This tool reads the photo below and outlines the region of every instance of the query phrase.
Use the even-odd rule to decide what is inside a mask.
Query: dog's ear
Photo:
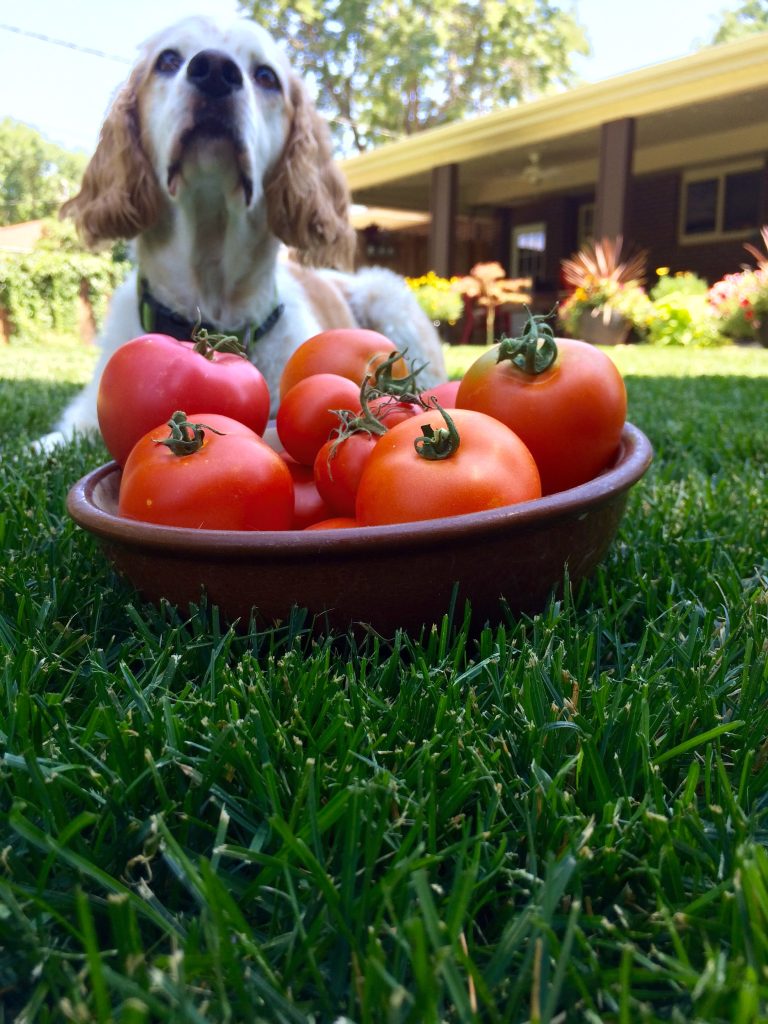
[[[145,69],[139,64],[115,99],[102,127],[98,145],[85,171],[80,192],[61,206],[60,215],[72,217],[83,240],[92,248],[105,241],[132,238],[154,224],[160,213],[162,197],[153,168],[142,144],[138,91]]]
[[[293,117],[285,147],[277,164],[265,181],[265,194],[270,227],[277,237],[296,250],[297,257],[302,263],[347,269],[353,262],[356,238],[348,219],[349,197],[346,182],[333,160],[328,127],[316,110],[300,81],[294,77],[290,86],[290,98],[293,109]]]

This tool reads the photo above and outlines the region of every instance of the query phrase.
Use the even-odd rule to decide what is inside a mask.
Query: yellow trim
[[[378,185],[447,165],[510,149],[510,144],[520,147],[590,129],[619,118],[635,117],[718,98],[768,84],[768,31],[725,44],[708,47],[689,56],[651,66],[619,76],[473,118],[420,132],[339,162],[352,191]]]

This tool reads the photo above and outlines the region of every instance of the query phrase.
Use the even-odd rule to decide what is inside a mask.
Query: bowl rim
[[[78,525],[105,540],[142,549],[224,558],[259,552],[267,556],[304,559],[309,555],[327,554],[340,557],[391,547],[442,545],[446,542],[462,540],[481,532],[485,536],[512,529],[522,531],[562,517],[583,513],[625,492],[644,475],[653,458],[653,449],[645,433],[627,421],[622,431],[620,451],[613,466],[584,484],[540,498],[486,511],[400,524],[353,527],[335,530],[240,531],[196,529],[148,523],[117,516],[98,505],[94,497],[96,487],[121,469],[113,460],[85,474],[69,489],[66,501],[67,512]]]

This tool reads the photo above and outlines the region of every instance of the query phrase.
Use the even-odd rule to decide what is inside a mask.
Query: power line
[[[129,66],[133,61],[125,57],[109,53],[93,48],[84,47],[76,43],[52,37],[11,25],[0,23],[0,29],[44,42],[113,61]]]

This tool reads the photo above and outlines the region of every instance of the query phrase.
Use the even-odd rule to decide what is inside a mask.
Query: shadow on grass
[[[61,382],[32,379],[0,379],[0,409],[2,413],[2,425],[0,429],[0,446],[4,447],[11,439],[28,440],[52,430],[61,412],[69,400],[81,389],[82,385],[69,382]]]

